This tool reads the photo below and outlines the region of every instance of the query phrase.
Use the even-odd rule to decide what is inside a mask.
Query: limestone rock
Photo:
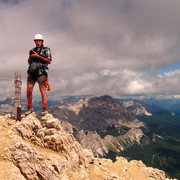
[[[109,152],[108,147],[109,142],[118,144],[119,139],[126,139],[131,140],[132,144],[135,142],[139,142],[143,135],[144,135],[140,128],[145,126],[143,122],[141,122],[137,119],[118,102],[110,96],[104,95],[106,96],[87,98],[83,101],[82,99],[77,102],[73,101],[72,105],[64,102],[62,106],[58,106],[53,109],[51,113],[62,122],[63,127],[67,131],[72,133],[73,132],[76,139],[81,144],[83,148],[87,148],[87,149],[91,148],[93,152],[96,157],[101,157],[105,155]],[[115,137],[111,137],[113,141],[108,141],[106,137],[102,137],[95,131],[102,132],[106,132],[108,127],[109,128],[113,126],[117,128],[115,129],[124,133],[120,133]],[[121,152],[125,148],[121,148],[116,150]],[[124,127],[131,130],[124,130]]]
[[[142,115],[151,116],[153,115],[149,112],[147,110],[142,104],[132,101],[125,101],[127,102],[123,102],[123,105],[124,107],[135,115]]]
[[[111,97],[106,95],[106,96],[97,97],[93,97],[89,99],[81,100],[75,104],[67,107],[63,106],[58,106],[52,110],[52,114],[56,117],[64,121],[66,121],[70,123],[75,127],[73,128],[82,129],[85,131],[96,131],[97,129],[102,130],[106,130],[109,126],[121,124],[124,120],[128,125],[128,122],[134,126],[135,126],[134,121],[139,121],[133,116],[123,107],[116,101]],[[140,126],[144,126],[142,122]]]
[[[40,121],[36,118],[32,118],[31,115],[23,119],[21,123],[17,124],[14,129],[19,132],[24,139],[28,138],[29,139],[36,144],[42,147],[48,148],[66,155],[67,160],[71,161],[72,162],[68,165],[75,167],[73,168],[77,168],[79,165],[84,164],[84,165],[88,163],[86,158],[83,155],[83,150],[72,134],[66,133],[63,129],[61,125],[59,120],[54,118],[51,114],[47,114],[47,115],[43,117]]]
[[[111,160],[105,159],[94,158],[92,151],[87,149],[82,149],[81,145],[76,141],[73,135],[64,131],[59,120],[54,118],[49,114],[40,119],[38,119],[32,115],[30,115],[24,118],[19,123],[9,116],[0,116],[0,135],[1,139],[0,154],[0,179],[7,180],[80,180],[131,180],[129,179],[138,180],[167,180],[164,172],[157,169],[147,167],[140,161],[133,161],[129,162],[124,158],[120,157],[113,163]]]
[[[73,133],[73,134],[77,140],[82,146],[83,148],[92,149],[93,152],[96,157],[103,156],[107,154],[108,153],[107,142],[109,142],[101,138],[99,134],[95,132],[92,132],[90,131],[86,133],[82,130],[80,131],[75,132],[77,133]]]
[[[52,180],[56,180],[60,178],[60,172],[57,172],[55,168],[51,165],[49,165],[47,158],[38,153],[30,146],[26,144],[21,142],[22,143],[16,143],[14,147],[14,151],[13,153],[14,159],[16,162],[23,176],[27,179],[32,179],[36,180],[43,179]]]
[[[5,161],[0,161],[0,179],[3,180],[26,180],[24,176],[21,174],[20,169],[13,164],[13,162]]]

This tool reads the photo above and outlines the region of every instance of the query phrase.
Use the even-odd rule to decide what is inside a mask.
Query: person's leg
[[[33,82],[27,82],[27,94],[28,106],[32,106],[32,94],[35,83]]]
[[[44,115],[48,113],[47,109],[48,107],[48,99],[46,91],[46,79],[47,77],[43,75],[38,78],[39,87],[40,93],[41,91],[42,101],[43,106],[42,113],[40,114]]]
[[[33,112],[32,103],[32,93],[35,83],[33,82],[28,81],[27,84],[27,96],[28,106],[27,104],[28,107],[26,113],[25,111],[25,115],[28,115]]]
[[[46,78],[46,88],[49,92],[51,89],[51,85],[50,87],[48,76]]]
[[[47,108],[46,103],[47,105],[47,99],[46,86],[45,86],[41,84],[39,84],[39,88],[41,93],[42,99],[43,107],[46,106]]]

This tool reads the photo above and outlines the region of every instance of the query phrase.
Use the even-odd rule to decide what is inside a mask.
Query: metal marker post
[[[21,120],[21,87],[22,83],[21,78],[21,73],[18,71],[16,71],[15,74],[14,84],[15,88],[15,119],[17,120]]]

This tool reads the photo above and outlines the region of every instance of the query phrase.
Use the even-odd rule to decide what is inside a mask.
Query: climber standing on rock
[[[36,47],[29,51],[29,56],[28,61],[29,67],[27,73],[27,102],[28,100],[27,110],[25,113],[25,117],[33,112],[32,103],[32,98],[33,100],[32,94],[34,86],[36,82],[39,84],[39,88],[42,98],[42,110],[41,115],[44,115],[48,113],[48,101],[46,90],[50,90],[50,87],[48,81],[48,64],[51,64],[52,58],[50,48],[46,47],[43,45],[44,39],[42,35],[40,34],[36,34],[34,38],[34,40]]]

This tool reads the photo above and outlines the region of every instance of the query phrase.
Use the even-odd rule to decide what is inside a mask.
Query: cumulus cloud
[[[75,0],[33,0],[29,1],[25,0],[0,0],[1,42],[0,47],[1,51],[0,62],[0,77],[14,78],[14,71],[21,70],[23,81],[23,95],[25,95],[26,89],[26,76],[28,51],[34,46],[33,38],[36,33],[42,33],[45,38],[45,44],[51,48],[53,59],[50,69],[49,76],[52,88],[48,96],[61,95],[94,94],[102,95],[103,94],[117,95],[126,94],[178,94],[180,90],[177,84],[180,80],[179,70],[159,76],[158,72],[165,67],[179,62],[180,53],[179,49],[180,43],[180,23],[178,19],[180,15],[180,0],[170,0],[147,1],[141,0]],[[12,92],[2,78],[0,79],[1,87],[0,96],[10,95]],[[35,88],[34,95],[39,95],[38,88]]]

